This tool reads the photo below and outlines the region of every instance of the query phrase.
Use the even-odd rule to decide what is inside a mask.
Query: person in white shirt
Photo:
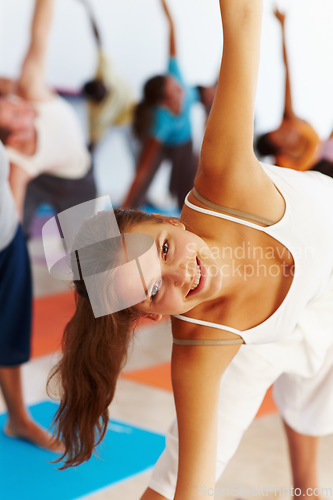
[[[86,147],[80,125],[73,110],[69,104],[50,90],[45,83],[45,65],[47,49],[47,41],[52,22],[53,0],[36,0],[31,32],[31,40],[14,93],[0,97],[0,138],[5,145],[11,168],[9,178],[19,216],[22,221],[25,234],[29,236],[31,221],[36,210],[41,203],[48,202],[59,212],[75,204],[94,199],[96,191],[89,152]]]
[[[29,360],[30,354],[32,297],[32,289],[30,263],[26,245],[18,218],[8,181],[9,166],[4,147],[0,141],[0,306],[0,387],[8,412],[8,420],[3,432],[10,437],[23,438],[41,447],[54,451],[62,451],[62,444],[58,441],[54,440],[47,432],[33,421],[24,404],[21,376],[21,365]]]

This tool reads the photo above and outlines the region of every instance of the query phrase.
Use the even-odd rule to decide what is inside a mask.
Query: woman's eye
[[[161,285],[161,280],[160,280],[154,284],[151,291],[150,295],[151,299],[154,299],[158,293]]]
[[[162,246],[162,254],[165,258],[167,254],[169,249],[169,245],[167,240],[165,240]]]

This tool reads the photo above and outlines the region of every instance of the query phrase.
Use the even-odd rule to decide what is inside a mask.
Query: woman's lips
[[[203,289],[206,279],[206,273],[205,268],[198,258],[196,258],[197,265],[199,266],[200,270],[200,278],[199,282],[197,286],[194,290],[190,290],[187,295],[186,297],[189,297],[199,292]],[[194,281],[196,277],[197,276],[195,276]]]

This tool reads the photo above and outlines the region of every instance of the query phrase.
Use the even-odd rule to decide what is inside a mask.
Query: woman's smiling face
[[[216,262],[213,255],[205,241],[195,234],[186,230],[184,225],[179,221],[171,219],[163,223],[144,223],[135,225],[129,232],[144,233],[153,236],[156,244],[161,271],[161,275],[150,281],[147,298],[135,307],[146,314],[161,314],[172,315],[185,313],[202,302],[213,298],[221,288],[222,279],[220,273],[216,272]]]

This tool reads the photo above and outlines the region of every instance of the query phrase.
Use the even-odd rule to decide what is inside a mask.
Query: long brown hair
[[[60,381],[60,405],[54,418],[55,430],[55,437],[65,444],[65,452],[56,462],[63,461],[64,465],[60,469],[79,465],[90,458],[94,449],[102,440],[106,432],[109,419],[108,408],[114,396],[118,376],[125,363],[129,345],[136,322],[141,314],[133,307],[103,317],[95,318],[91,307],[83,279],[75,281],[76,309],[74,315],[65,328],[62,343],[62,357],[48,378],[48,390],[50,394],[50,382],[54,380]],[[129,227],[139,223],[150,222],[160,223],[166,221],[163,218],[149,215],[138,210],[115,210],[114,211],[120,231],[125,232]],[[92,217],[80,230],[89,231],[94,236],[94,220]],[[96,217],[101,215],[107,220],[112,212],[100,212]],[[106,255],[111,265],[112,256]]]

